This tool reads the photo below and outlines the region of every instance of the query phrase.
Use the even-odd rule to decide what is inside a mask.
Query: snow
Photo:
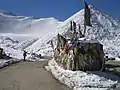
[[[0,67],[3,67],[7,61],[8,60],[1,60],[0,58]]]
[[[54,35],[56,31],[56,28],[61,22],[54,18],[53,17],[49,18],[44,18],[32,17],[18,16],[13,13],[5,11],[1,10],[3,11],[0,11],[0,47],[2,47],[6,53],[12,57],[13,58],[22,59],[23,57],[23,50],[26,50],[28,53],[28,57],[27,57],[29,60],[32,54],[33,53],[45,55],[47,55],[51,56],[53,51],[50,45],[48,44],[46,44]]]
[[[12,59],[6,60],[4,59],[0,59],[0,68],[2,68],[9,65],[16,63],[21,61],[22,60],[16,59]]]
[[[87,39],[83,38],[85,39],[81,38],[78,40],[83,43],[99,43],[99,41],[95,39],[89,40],[91,39]]]
[[[48,70],[52,72],[52,73],[60,82],[65,84],[72,88],[74,88],[74,90],[86,90],[90,89],[93,90],[91,89],[100,90],[106,90],[112,88],[116,85],[117,85],[119,80],[120,80],[120,78],[110,73],[101,72],[99,71],[95,72],[94,70],[94,72],[90,72],[76,71],[66,70],[59,66],[57,64],[53,58],[52,61],[51,59],[48,63],[48,66],[44,67]]]
[[[6,51],[10,53],[12,57],[21,59],[20,58],[22,55],[22,50],[26,50],[30,55],[33,53],[45,55],[49,55],[49,56],[53,55],[53,50],[48,42],[52,39],[55,39],[57,34],[60,33],[60,34],[64,34],[69,30],[70,24],[70,20],[74,20],[77,24],[77,28],[78,28],[78,24],[81,24],[81,29],[83,32],[84,26],[83,20],[84,22],[84,9],[82,9],[72,16],[66,20],[62,22],[61,22],[54,18],[53,17],[49,18],[28,17],[22,16],[18,16],[13,13],[5,11],[0,11],[0,47],[6,48],[5,49]],[[101,43],[103,44],[105,54],[109,56],[110,57],[119,57],[120,55],[120,21],[106,14],[91,6],[90,7],[91,9],[92,19],[91,19],[93,27],[87,27],[87,30],[86,39],[96,39]],[[84,39],[86,38],[82,38],[80,40]]]
[[[22,34],[29,34],[33,36],[34,35],[40,36],[45,34],[49,32],[50,33],[49,31],[54,32],[55,32],[56,28],[56,26],[61,22],[56,19],[52,17],[50,18],[39,18],[29,17],[21,16],[11,15],[11,12],[7,12],[7,14],[5,10],[5,12],[3,11],[4,12],[0,12],[1,16],[0,17],[0,29],[1,27],[0,32],[3,33],[7,33]]]
[[[39,36],[27,34],[22,34],[10,33],[0,33],[0,37],[9,37],[11,39],[15,41],[21,42],[25,40],[30,39],[37,38]],[[1,39],[2,38],[0,38],[0,39]]]
[[[15,59],[23,59],[23,51],[14,49],[13,48],[5,47],[1,47],[4,48],[5,53],[9,56]]]
[[[92,27],[87,27],[86,38],[92,39],[96,39],[101,43],[103,44],[104,48],[105,55],[106,54],[110,54],[114,57],[116,57],[120,56],[120,21],[116,19],[105,13],[104,13],[90,5],[90,7],[89,5],[91,11],[92,17],[91,19]],[[59,32],[59,33],[64,35],[64,34],[70,30],[70,21],[72,20],[76,22],[77,23],[77,27],[78,29],[78,24],[82,25],[81,26],[81,30],[83,33],[84,27],[84,9],[83,9],[79,11],[75,14],[66,20],[57,27],[57,32]]]
[[[38,40],[38,38],[32,38],[34,39],[29,39],[25,40],[14,47],[16,49],[24,50],[27,46],[28,47]]]
[[[116,57],[115,60],[116,61],[120,61],[120,58]]]

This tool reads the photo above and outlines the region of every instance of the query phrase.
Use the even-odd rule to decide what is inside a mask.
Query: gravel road
[[[0,70],[0,90],[71,90],[71,89],[64,85],[60,83],[55,79],[54,78],[48,71],[46,71],[44,67],[47,63],[47,61],[44,61],[40,62],[23,62],[9,66],[5,68],[1,69]]]

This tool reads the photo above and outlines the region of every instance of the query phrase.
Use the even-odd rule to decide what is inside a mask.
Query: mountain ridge
[[[41,32],[48,33],[46,32],[50,29],[54,31],[55,31],[56,27],[59,23],[62,23],[53,17],[45,18],[39,18],[39,20],[37,16],[37,18],[33,16],[27,17],[23,16],[19,16],[13,15],[13,13],[5,11],[2,10],[0,13],[0,32],[3,33],[16,33],[20,34],[22,33],[31,34],[35,33],[33,34],[38,34],[38,36]],[[49,28],[45,27],[48,26],[49,26]],[[1,14],[2,12],[2,16]]]
[[[91,15],[91,19],[92,27],[87,27],[86,38],[92,39],[96,39],[100,41],[104,46],[105,55],[106,54],[110,53],[109,54],[108,56],[112,57],[115,56],[113,57],[117,56],[120,56],[120,51],[119,53],[120,48],[119,44],[120,40],[120,21],[111,16],[108,15],[102,12],[90,5],[89,8],[90,6]],[[70,32],[70,22],[71,20],[77,23],[77,31],[78,29],[78,24],[82,25],[81,26],[81,30],[83,33],[84,27],[84,9],[81,10],[63,22],[62,24],[57,27],[58,33],[63,34],[61,35],[65,35],[65,34]]]

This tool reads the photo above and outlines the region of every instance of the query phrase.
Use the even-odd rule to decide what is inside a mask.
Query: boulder
[[[102,70],[103,72],[104,68],[105,62],[104,58],[103,45],[96,40],[79,40],[76,44],[76,48],[74,48],[74,65],[73,69],[76,70],[91,71],[95,71]]]

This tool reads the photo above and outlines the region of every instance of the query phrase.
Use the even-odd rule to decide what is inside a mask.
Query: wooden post
[[[85,20],[84,22],[84,38],[86,33],[86,29]]]
[[[84,33],[83,34],[85,38],[86,29],[85,18],[84,19]],[[85,14],[85,8],[84,10],[84,14]],[[84,4],[84,0],[83,1],[83,6]],[[86,16],[84,16],[84,17],[85,17]]]

